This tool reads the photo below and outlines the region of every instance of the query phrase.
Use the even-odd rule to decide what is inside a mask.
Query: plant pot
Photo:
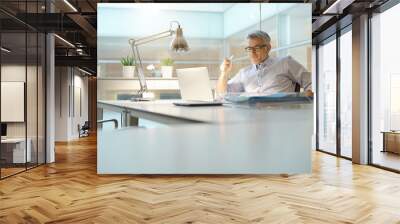
[[[173,68],[173,66],[161,66],[161,71],[163,79],[164,78],[172,78]]]
[[[135,75],[135,66],[123,66],[122,76],[126,78],[133,78]]]

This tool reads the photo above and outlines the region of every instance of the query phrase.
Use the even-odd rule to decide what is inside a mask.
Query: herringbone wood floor
[[[308,175],[278,176],[271,175],[253,176],[249,175],[203,176],[131,176],[127,175],[97,176],[96,171],[96,139],[92,137],[67,144],[57,144],[56,156],[57,163],[40,167],[7,179],[0,181],[0,223],[153,223],[374,223],[400,223],[400,175],[375,168],[366,166],[353,165],[348,161],[317,152],[313,154],[313,173]]]

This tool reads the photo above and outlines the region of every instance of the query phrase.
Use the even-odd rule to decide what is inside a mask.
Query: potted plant
[[[161,69],[162,77],[165,78],[172,78],[173,68],[174,61],[170,58],[166,58],[161,61]]]
[[[122,73],[123,77],[129,78],[133,78],[135,74],[135,59],[133,57],[127,56],[128,57],[124,57],[121,59],[121,63],[123,67],[123,71]]]

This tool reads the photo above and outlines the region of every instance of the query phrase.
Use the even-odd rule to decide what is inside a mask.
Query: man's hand
[[[310,90],[306,90],[304,93],[305,96],[309,97],[313,97],[314,93]]]
[[[232,64],[230,60],[229,59],[225,59],[220,66],[220,70],[222,74],[223,72],[225,75],[229,73],[230,72],[232,68]]]
[[[229,59],[225,59],[220,66],[221,74],[218,79],[216,89],[218,94],[225,94],[227,90],[227,84],[229,72],[230,72],[232,68],[232,64],[230,60]]]

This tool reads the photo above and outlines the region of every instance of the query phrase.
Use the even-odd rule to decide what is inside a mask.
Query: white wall
[[[169,9],[162,7],[169,4],[145,3],[126,4],[114,3],[106,3],[104,4],[99,4],[98,13],[98,24],[102,24],[98,28],[97,36],[104,37],[110,36],[115,37],[141,37],[151,35],[168,30],[170,25],[170,21],[178,21],[181,25],[187,38],[223,38],[223,13],[204,11],[196,13],[192,11]],[[206,4],[187,4],[186,7],[195,10]],[[174,24],[173,29],[177,26]]]
[[[36,68],[31,66],[25,67],[25,65],[2,65],[1,70],[1,81],[11,81],[26,82],[25,78],[26,74],[26,68],[28,73],[28,74],[32,74],[33,71],[36,72]],[[25,122],[8,122],[7,125],[7,136],[10,137],[24,137],[25,135]],[[34,93],[27,93],[28,97],[32,96],[36,96],[36,92]],[[28,114],[28,121],[33,120]],[[7,108],[1,108],[1,110],[7,110]]]
[[[83,125],[85,121],[88,121],[88,79],[87,77],[83,77],[79,75],[74,75],[74,86],[75,92],[72,94],[76,94],[73,97],[75,106],[72,108],[71,131],[72,138],[77,138],[79,137],[78,128],[78,124]],[[80,100],[81,102],[78,101]]]
[[[56,69],[55,113],[55,141],[70,141],[79,137],[78,128],[78,124],[83,125],[84,122],[88,120],[88,78],[83,76],[82,73],[77,70],[70,67],[57,67]],[[80,113],[80,105],[82,110]]]
[[[68,99],[69,101],[68,89],[70,83],[68,73],[68,67],[56,67],[55,72],[55,141],[68,141],[68,126],[69,106]]]

